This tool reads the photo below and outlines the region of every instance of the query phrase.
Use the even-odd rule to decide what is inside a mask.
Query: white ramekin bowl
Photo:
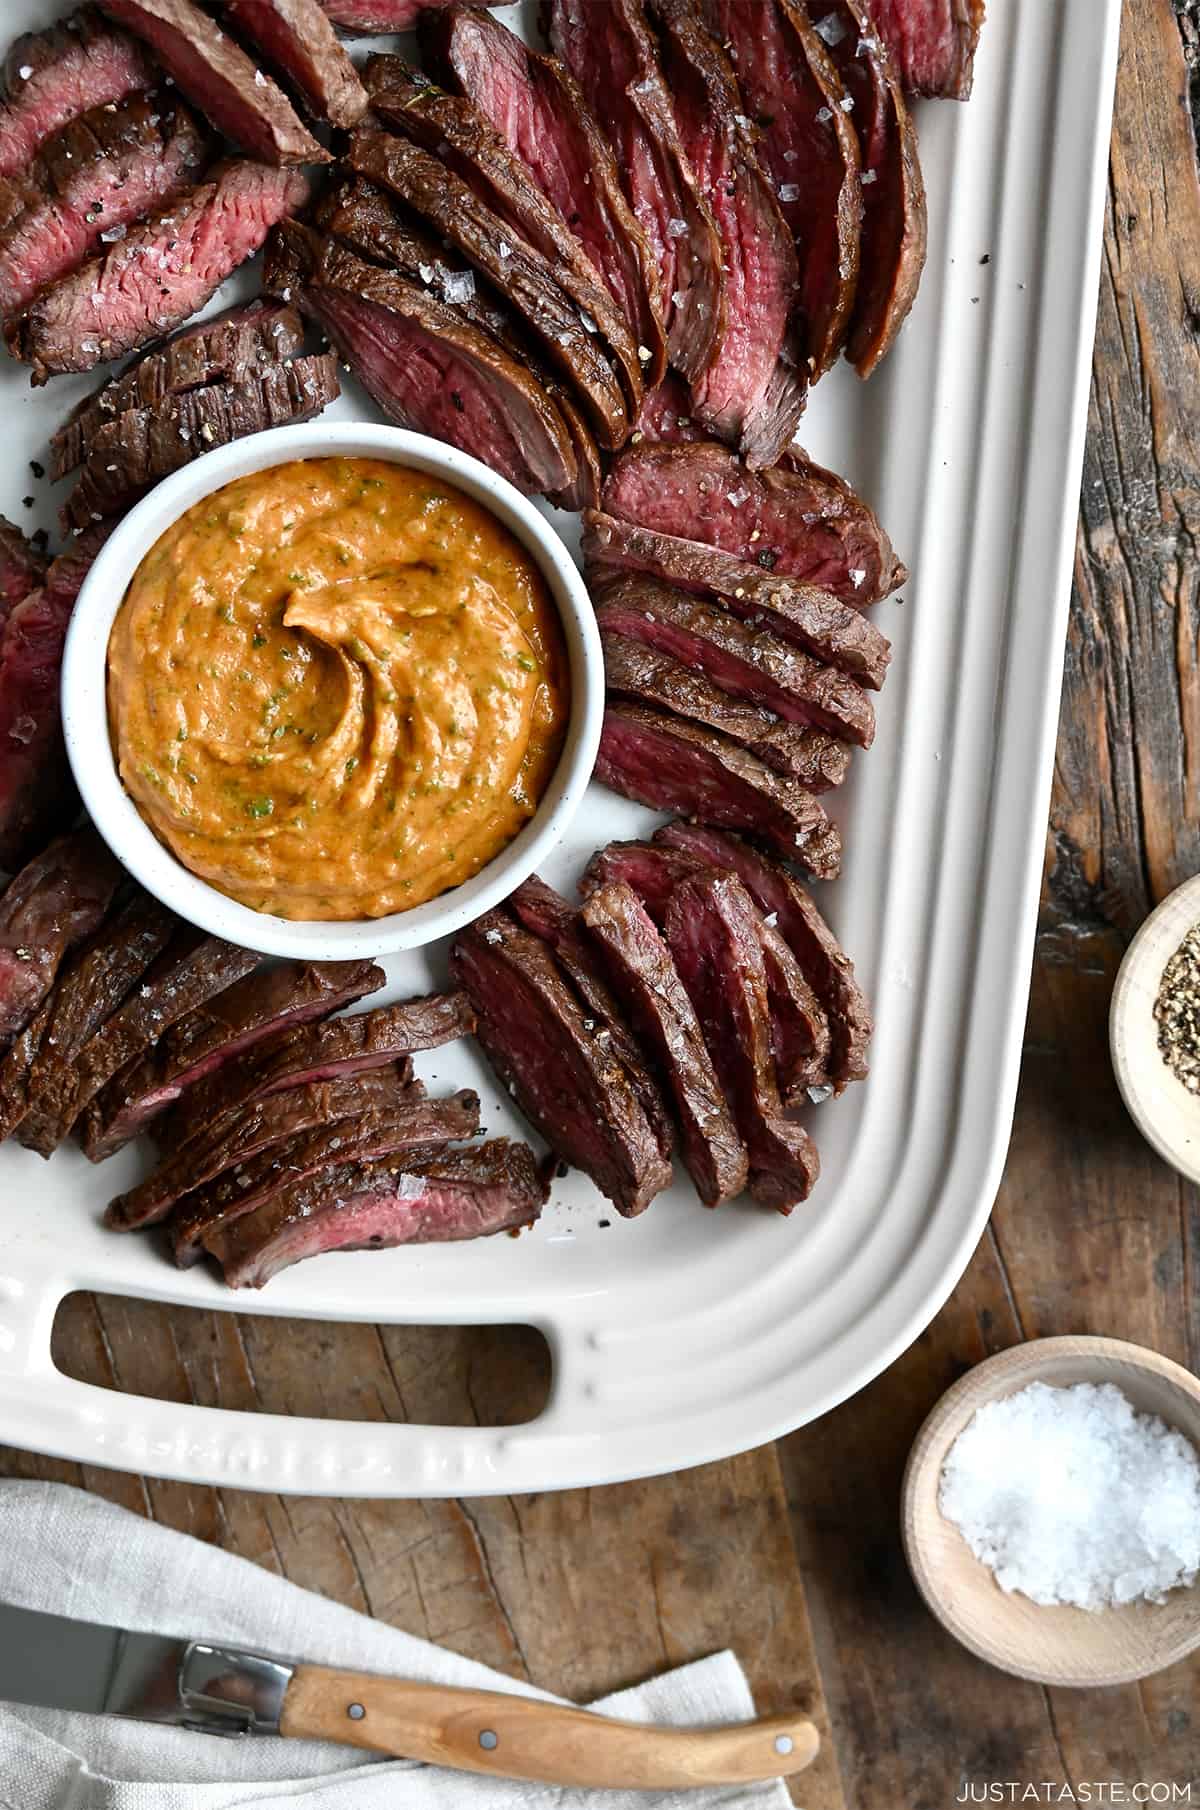
[[[86,809],[113,853],[142,885],[178,915],[212,934],[266,954],[312,960],[375,957],[420,947],[452,933],[500,901],[536,869],[561,837],[583,796],[595,762],[604,704],[603,660],[593,608],[570,553],[552,526],[512,485],[474,458],[428,437],[388,426],[336,422],[281,428],[211,451],[160,484],[120,523],[95,560],[79,595],[66,643],[62,679],[63,723],[70,762]],[[415,908],[378,918],[338,922],[291,921],[241,905],[193,874],[155,837],[120,782],[109,733],[106,696],[106,657],[111,626],[135,571],[162,534],[193,505],[235,479],[291,461],[326,456],[377,457],[446,479],[493,513],[537,561],[561,616],[568,653],[571,688],[569,721],[561,758],[535,815],[510,844],[470,880]]]

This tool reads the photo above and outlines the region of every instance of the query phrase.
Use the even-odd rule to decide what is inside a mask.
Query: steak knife
[[[417,1682],[288,1661],[223,1643],[155,1636],[0,1604],[0,1699],[20,1704],[138,1719],[220,1736],[276,1735],[331,1741],[465,1771],[564,1786],[661,1789],[768,1780],[799,1772],[815,1758],[820,1740],[811,1722],[796,1714],[722,1727],[688,1730],[626,1722],[520,1696]]]

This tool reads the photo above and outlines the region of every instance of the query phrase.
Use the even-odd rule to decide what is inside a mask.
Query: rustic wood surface
[[[1200,1661],[1187,1662],[1142,1686],[1104,1692],[1046,1691],[990,1670],[958,1649],[921,1607],[902,1560],[896,1514],[902,1461],[919,1423],[943,1389],[976,1360],[1025,1337],[1091,1331],[1143,1342],[1194,1368],[1200,1353],[1200,1197],[1155,1160],[1128,1124],[1111,1080],[1104,1030],[1108,998],[1123,945],[1154,901],[1200,867],[1200,564],[1200,194],[1188,100],[1200,38],[1200,0],[1127,0],[1075,586],[1040,932],[1013,1146],[997,1209],[965,1278],[935,1323],[884,1377],[834,1414],[778,1444],[698,1471],[612,1488],[508,1500],[408,1503],[297,1499],[195,1488],[0,1452],[0,1473],[65,1479],[228,1548],[356,1608],[580,1700],[730,1643],[744,1660],[761,1711],[803,1705],[827,1731],[821,1758],[794,1794],[810,1810],[940,1810],[970,1787],[1049,1781],[1058,1791],[1094,1782],[1200,1782]],[[72,1373],[141,1393],[272,1412],[489,1423],[535,1414],[545,1391],[545,1355],[534,1336],[511,1332],[341,1328],[159,1310],[150,1304],[74,1298],[60,1316],[56,1353]]]

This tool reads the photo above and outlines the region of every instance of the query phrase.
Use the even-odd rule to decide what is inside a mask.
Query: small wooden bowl
[[[1198,875],[1173,891],[1146,920],[1127,949],[1116,980],[1110,1008],[1109,1027],[1111,1057],[1118,1085],[1128,1110],[1145,1139],[1163,1159],[1194,1183],[1200,1183],[1200,1097],[1189,1092],[1166,1064],[1158,1048],[1158,1028],[1153,1013],[1165,966],[1200,916],[1200,879]]]
[[[1143,1347],[1103,1337],[1056,1337],[1017,1346],[976,1366],[943,1396],[919,1431],[906,1467],[902,1495],[902,1533],[909,1566],[929,1609],[965,1648],[999,1669],[1043,1684],[1082,1687],[1110,1686],[1145,1678],[1200,1648],[1200,1583],[1170,1592],[1163,1604],[1143,1602],[1098,1611],[1038,1605],[1023,1595],[1004,1591],[937,1506],[941,1473],[948,1450],[979,1407],[1038,1381],[1054,1386],[1110,1382],[1121,1388],[1137,1410],[1157,1415],[1200,1449],[1200,1383],[1189,1371]]]

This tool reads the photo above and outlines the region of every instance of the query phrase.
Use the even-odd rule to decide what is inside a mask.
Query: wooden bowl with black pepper
[[[1173,891],[1143,924],[1128,948],[1117,977],[1110,1009],[1110,1048],[1115,1075],[1125,1104],[1143,1136],[1162,1158],[1193,1183],[1200,1183],[1200,879],[1199,875]]]

